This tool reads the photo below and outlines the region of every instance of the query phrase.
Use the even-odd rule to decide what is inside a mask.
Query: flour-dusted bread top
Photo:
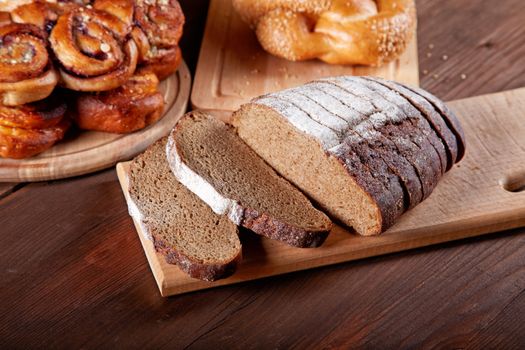
[[[361,234],[376,234],[391,226],[403,212],[415,206],[430,195],[445,171],[449,170],[464,148],[464,140],[460,125],[456,118],[443,102],[426,92],[384,80],[372,78],[343,76],[318,80],[298,87],[264,95],[241,107],[233,118],[239,134],[251,147],[279,172],[299,187],[336,218],[351,226],[365,227]],[[325,187],[318,185],[312,175],[304,174],[310,169],[300,164],[309,163],[313,160],[336,174],[324,173],[326,177],[339,179],[342,175],[339,169],[344,168],[346,176],[351,178],[346,186],[357,186],[355,191],[345,198],[351,202],[360,187],[364,192],[357,196],[364,202],[367,195],[374,200],[378,216],[364,225],[351,216],[362,214],[344,203],[343,196],[334,191],[336,201],[321,193],[329,191],[333,187],[328,180]],[[284,143],[290,148],[310,148],[299,155],[290,150],[298,159],[287,164],[286,159],[271,149],[281,148]],[[371,216],[374,211],[372,207],[366,210]],[[271,135],[272,129],[274,134],[279,134],[280,138]],[[265,116],[269,125],[263,125]]]
[[[227,215],[235,224],[244,226],[259,234],[278,240],[297,247],[315,247],[320,245],[326,238],[332,226],[331,222],[326,215],[314,208],[308,199],[296,188],[280,176],[236,135],[232,127],[202,112],[191,112],[181,118],[170,135],[167,147],[167,158],[173,173],[185,186],[196,194],[218,214]]]
[[[129,177],[129,197],[128,206],[130,214],[140,226],[147,238],[153,241],[156,250],[164,255],[168,263],[175,264],[192,277],[204,280],[211,281],[226,277],[232,274],[241,258],[241,245],[238,235],[237,227],[226,217],[215,214],[208,206],[176,180],[170,171],[165,155],[166,137],[151,146],[142,154],[138,156],[131,162]]]

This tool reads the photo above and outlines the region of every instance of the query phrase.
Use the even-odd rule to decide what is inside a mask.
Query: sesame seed
[[[439,74],[433,74],[433,78],[436,79],[440,78],[439,77]]]
[[[423,74],[426,75],[428,74],[428,70],[424,69],[426,70],[423,70]]]
[[[447,55],[443,55],[442,58],[444,61],[448,60],[448,56]]]
[[[464,80],[467,78],[467,75],[463,73],[463,74],[460,75],[461,79]]]
[[[429,52],[425,55],[429,58],[432,57],[432,53]]]
[[[433,44],[429,44],[428,47],[428,48],[432,50],[434,47],[434,45]]]

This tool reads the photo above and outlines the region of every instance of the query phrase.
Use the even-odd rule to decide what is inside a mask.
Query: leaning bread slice
[[[166,137],[151,146],[145,152],[134,159],[130,165],[129,186],[130,199],[128,203],[130,215],[140,224],[145,235],[153,241],[156,250],[164,255],[168,263],[175,264],[186,273],[194,278],[211,281],[226,277],[232,274],[241,258],[241,245],[238,235],[238,228],[226,217],[215,214],[210,208],[195,195],[178,182],[171,172],[167,163],[165,154]]]
[[[232,127],[227,125],[212,117],[200,112],[192,112],[182,117],[169,137],[167,148],[168,163],[177,178],[211,207],[216,213],[228,215],[234,223],[245,227],[257,233],[297,247],[316,247],[323,243],[332,226],[330,219],[324,214],[313,207],[309,200],[297,189],[281,177],[238,137]]]
[[[353,148],[341,141],[333,147],[308,129],[294,120],[296,111],[271,104],[266,100],[258,99],[244,105],[233,114],[233,121],[241,138],[282,175],[297,186],[318,203],[331,215],[363,235],[376,235],[390,227],[395,220],[392,211],[394,204],[390,194],[379,181],[372,176]]]

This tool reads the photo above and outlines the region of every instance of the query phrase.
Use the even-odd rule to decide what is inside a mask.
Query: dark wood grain
[[[273,348],[474,348],[524,348],[525,341],[525,228],[438,246],[307,271],[165,299],[160,296],[130,219],[113,169],[76,179],[14,186],[0,186],[0,309],[0,348],[7,348],[235,348],[250,349]],[[525,3],[517,0],[459,0],[436,1],[418,1],[420,58],[422,86],[447,99],[452,99],[525,86]],[[206,1],[187,1],[182,4],[188,18],[183,47],[185,57],[191,67],[195,67],[206,10]]]

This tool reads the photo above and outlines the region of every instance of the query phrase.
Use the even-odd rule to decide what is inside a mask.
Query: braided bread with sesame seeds
[[[317,58],[331,64],[347,64],[379,66],[396,58],[402,54],[413,35],[416,27],[415,0],[298,0],[266,0],[262,1],[250,0],[233,0],[234,7],[244,20],[253,28],[262,47],[273,55],[293,61],[298,61]]]

